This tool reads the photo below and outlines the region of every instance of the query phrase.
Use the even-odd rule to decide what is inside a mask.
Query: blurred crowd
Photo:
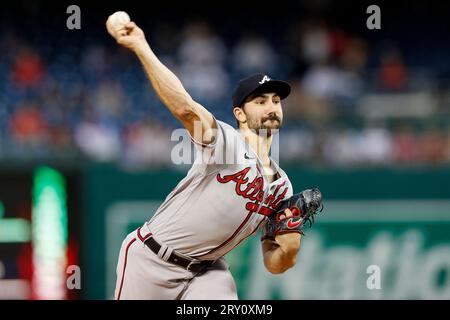
[[[285,115],[284,128],[280,134],[281,161],[344,165],[450,165],[450,147],[449,96],[445,80],[436,79],[432,66],[422,66],[420,62],[408,63],[404,52],[393,42],[372,43],[362,37],[328,25],[323,20],[305,20],[287,23],[282,38],[265,31],[242,30],[239,35],[225,36],[211,23],[199,20],[184,24],[181,29],[168,23],[146,30],[147,38],[157,55],[181,80],[191,95],[211,111],[217,118],[234,124],[231,108],[231,92],[238,79],[253,73],[261,72],[290,81],[293,86],[293,94],[283,103]],[[98,161],[117,161],[134,166],[151,166],[170,163],[171,131],[180,126],[161,103],[150,86],[136,58],[106,37],[100,41],[58,44],[57,40],[38,45],[22,38],[18,32],[11,31],[0,35],[0,48],[3,55],[0,60],[0,157],[24,158],[87,159]]]

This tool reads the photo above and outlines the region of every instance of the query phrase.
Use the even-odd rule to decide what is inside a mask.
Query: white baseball
[[[131,21],[130,17],[126,12],[122,11],[120,11],[113,13],[108,19],[108,25],[115,31],[117,31],[123,28],[125,24],[126,24]]]

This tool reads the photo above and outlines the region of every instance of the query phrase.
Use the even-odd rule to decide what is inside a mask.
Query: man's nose
[[[268,104],[268,112],[271,113],[276,113],[278,107],[276,103],[272,102]]]

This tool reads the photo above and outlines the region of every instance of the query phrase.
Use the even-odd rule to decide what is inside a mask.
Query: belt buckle
[[[191,267],[198,265],[201,265],[202,263],[201,261],[197,261],[194,260],[190,261],[190,262],[186,268],[188,272],[189,271],[192,272]]]

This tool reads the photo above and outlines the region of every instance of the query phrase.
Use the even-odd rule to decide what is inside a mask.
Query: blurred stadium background
[[[292,82],[293,94],[284,102],[285,124],[279,138],[281,161],[297,190],[319,185],[325,197],[325,213],[303,240],[298,265],[286,275],[272,276],[263,267],[258,237],[253,237],[227,256],[242,299],[450,299],[450,6],[444,2],[408,1],[365,3],[324,0],[288,1],[266,4],[252,0],[237,2],[214,1],[212,5],[166,1],[157,5],[134,2],[38,2],[19,0],[0,5],[0,244],[0,299],[111,299],[115,283],[115,265],[121,241],[128,232],[145,222],[189,168],[171,163],[169,155],[176,142],[169,140],[173,129],[180,127],[152,91],[135,56],[115,44],[103,27],[109,13],[124,9],[143,28],[154,51],[181,79],[192,96],[212,111],[217,118],[234,124],[230,108],[230,93],[238,78],[260,71]],[[381,30],[366,29],[367,5],[378,4],[381,8]],[[67,6],[77,3],[81,9],[81,30],[66,29]],[[80,265],[81,289],[72,291],[66,288],[68,265]],[[381,271],[381,290],[369,290],[366,285],[368,266],[377,264]]]

